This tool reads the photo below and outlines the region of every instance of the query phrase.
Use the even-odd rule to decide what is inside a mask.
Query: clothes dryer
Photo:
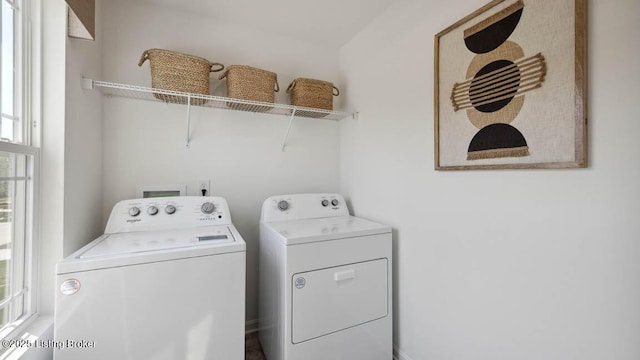
[[[259,279],[259,338],[268,360],[392,360],[392,244],[391,227],[349,215],[344,198],[338,194],[296,194],[270,197],[263,203],[260,228]]]

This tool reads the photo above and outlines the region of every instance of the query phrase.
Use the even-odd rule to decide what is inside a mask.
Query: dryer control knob
[[[329,205],[329,201],[325,199],[321,201],[321,203],[323,207],[325,207]]]
[[[158,209],[156,206],[151,206],[147,208],[147,213],[152,216],[157,214],[159,210]]]
[[[277,205],[279,210],[283,211],[287,211],[285,210],[289,209],[289,203],[287,201],[283,200],[280,200]]]
[[[165,208],[165,212],[170,215],[174,214],[176,211],[176,207],[173,205],[167,205]]]
[[[333,206],[337,206],[339,203],[340,202],[336,199],[333,199],[331,202],[331,203]]]
[[[131,207],[128,212],[130,216],[135,217],[139,215],[141,211],[140,210],[139,208],[134,206],[135,207]]]
[[[201,211],[205,214],[211,214],[214,212],[215,208],[214,204],[210,202],[205,202],[201,207]]]

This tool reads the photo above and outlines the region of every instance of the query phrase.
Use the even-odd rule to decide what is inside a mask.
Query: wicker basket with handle
[[[274,93],[279,91],[279,86],[277,82],[277,74],[269,71],[244,65],[230,65],[225,72],[220,75],[219,79],[226,78],[227,84],[227,97],[244,100],[274,103]],[[237,109],[260,112],[264,112],[273,108],[271,107],[227,102],[227,106]]]
[[[340,92],[332,83],[320,80],[304,78],[297,78],[291,83],[287,89],[287,91],[290,95],[291,105],[331,111],[333,110],[333,96],[338,96]],[[327,115],[326,113],[305,112],[303,116],[312,117],[323,117]]]
[[[153,88],[167,90],[197,94],[210,95],[210,73],[220,71],[224,69],[224,65],[217,63],[213,63],[205,59],[199,57],[161,49],[150,49],[143,52],[138,65],[142,66],[146,60],[150,61]],[[170,102],[187,103],[186,98],[154,93],[154,97],[164,101]],[[192,99],[190,104],[199,105],[205,104],[206,100],[202,99]]]

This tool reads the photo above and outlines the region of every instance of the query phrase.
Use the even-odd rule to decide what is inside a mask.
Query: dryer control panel
[[[261,221],[265,222],[280,221],[284,221],[343,216],[348,216],[349,212],[344,199],[340,194],[321,193],[317,194],[296,194],[272,196],[265,200],[262,207]]]
[[[105,229],[105,233],[115,233],[137,231],[148,231],[185,228],[209,225],[230,225],[231,221],[228,204],[224,198],[214,197],[181,196],[177,197],[151,198],[124,200],[119,202],[114,206]]]

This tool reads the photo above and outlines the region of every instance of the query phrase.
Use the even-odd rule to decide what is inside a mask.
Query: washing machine
[[[259,339],[268,360],[392,360],[392,236],[390,227],[350,215],[343,196],[336,194],[297,194],[270,197],[263,203],[260,226],[259,275]]]
[[[232,223],[227,202],[221,197],[168,197],[126,200],[117,203],[112,210],[104,234],[58,263],[56,269],[56,284],[54,340],[54,359],[59,360],[142,360],[209,360],[213,359],[244,360],[245,310],[245,242]]]

